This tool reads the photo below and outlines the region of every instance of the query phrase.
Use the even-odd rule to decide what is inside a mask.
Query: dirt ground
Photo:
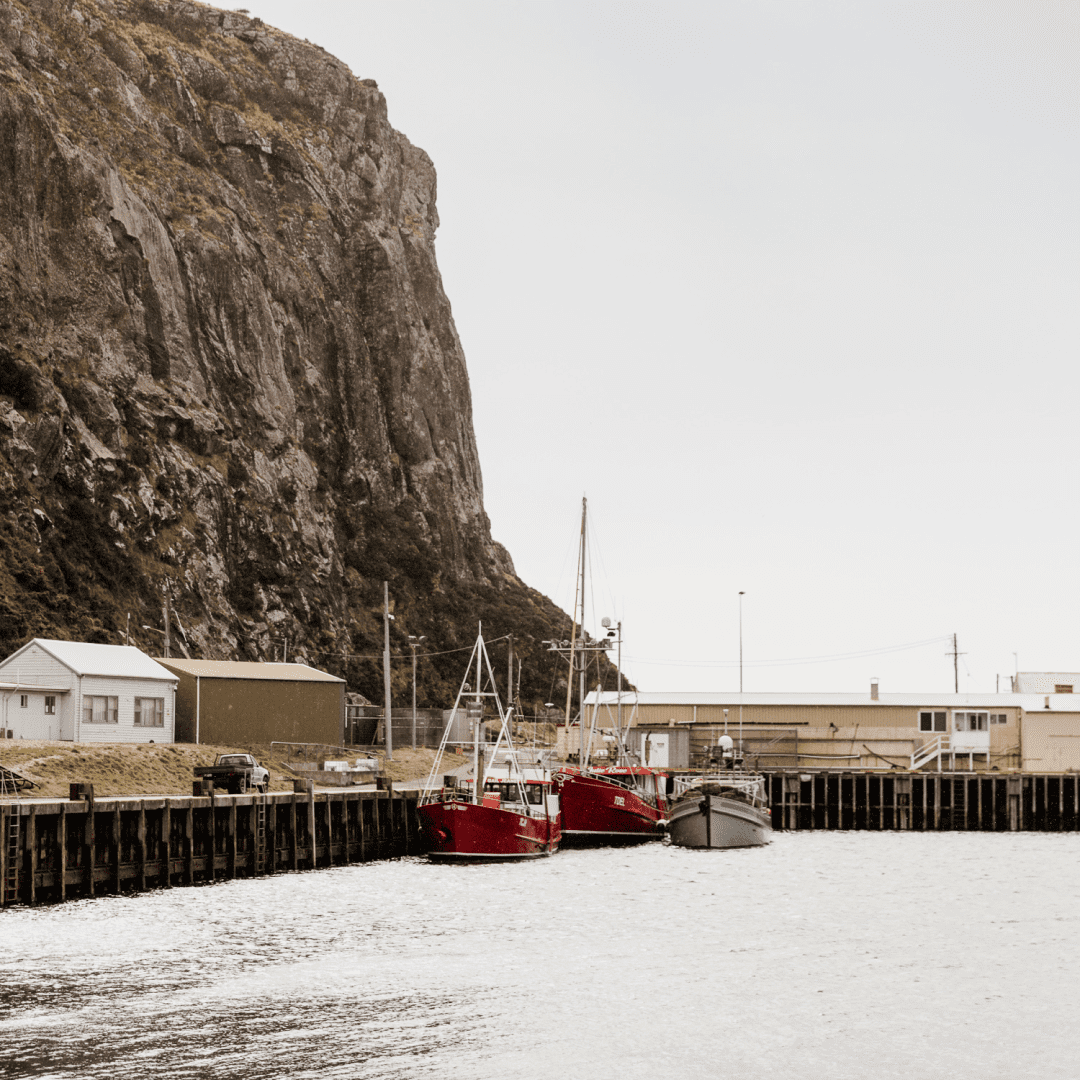
[[[271,791],[291,791],[294,775],[282,747],[265,745],[221,746],[182,744],[76,744],[69,742],[26,740],[0,740],[0,764],[31,780],[35,786],[22,793],[28,796],[68,796],[70,783],[92,783],[96,797],[122,795],[192,794],[193,767],[212,764],[219,753],[251,752],[271,773]],[[383,764],[383,773],[396,782],[426,778],[436,753],[427,749],[396,749],[393,763]],[[347,752],[326,753],[318,760],[352,760],[369,756],[365,750],[356,747]]]

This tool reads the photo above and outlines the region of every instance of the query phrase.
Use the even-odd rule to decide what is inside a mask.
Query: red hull
[[[560,819],[526,817],[512,811],[468,802],[441,802],[422,805],[418,812],[429,857],[445,860],[493,860],[534,858],[552,854],[558,848],[561,836]]]
[[[663,837],[665,810],[663,801],[658,808],[628,788],[601,778],[597,775],[570,771],[556,773],[557,782],[561,781],[560,800],[564,838],[568,842],[623,843],[644,841]]]

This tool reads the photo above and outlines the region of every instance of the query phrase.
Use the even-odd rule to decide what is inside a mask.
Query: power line
[[[381,660],[384,654],[346,654],[339,650],[327,650],[319,651],[300,648],[296,650],[305,656],[318,657],[326,656],[335,657],[351,660]],[[465,652],[471,652],[474,646],[469,646],[433,652],[417,653],[417,658],[426,658]],[[489,644],[508,639],[509,634],[484,640]],[[404,653],[398,652],[391,655],[400,658],[411,659],[411,653]]]

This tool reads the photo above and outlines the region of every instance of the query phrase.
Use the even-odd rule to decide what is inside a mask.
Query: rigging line
[[[828,654],[808,657],[745,661],[743,667],[760,667],[838,662],[916,649],[951,640],[951,634],[941,637],[907,644],[843,654]],[[672,666],[699,667],[737,668],[740,662],[736,660],[712,661],[692,661],[645,658],[624,654],[624,660],[644,664]]]

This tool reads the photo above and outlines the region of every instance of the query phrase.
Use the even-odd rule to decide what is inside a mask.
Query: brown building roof
[[[158,658],[158,663],[173,672],[208,679],[213,678],[268,681],[307,682],[326,682],[343,683],[345,680],[302,664],[196,660],[177,658]]]

